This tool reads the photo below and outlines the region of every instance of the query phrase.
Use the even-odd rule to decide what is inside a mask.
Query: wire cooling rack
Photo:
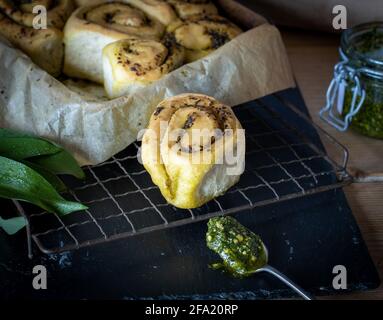
[[[200,208],[189,210],[178,209],[168,204],[152,181],[149,175],[137,160],[138,142],[132,145],[102,164],[85,168],[86,180],[80,181],[63,177],[71,191],[63,196],[69,200],[80,201],[89,207],[87,211],[76,212],[63,217],[42,211],[30,205],[17,203],[18,208],[28,221],[27,229],[29,244],[29,253],[32,253],[32,239],[43,253],[56,253],[75,249],[162,229],[179,226],[207,219],[215,216],[229,214],[248,209],[336,188],[350,183],[351,179],[346,170],[348,151],[328,134],[314,124],[288,101],[280,96],[275,95],[270,98],[235,107],[234,110],[246,131],[246,168],[238,184],[233,187],[224,195],[211,201]],[[325,140],[334,150],[334,158],[325,152],[322,144]]]

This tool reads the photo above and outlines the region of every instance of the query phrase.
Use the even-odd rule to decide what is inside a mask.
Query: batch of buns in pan
[[[218,14],[217,8],[208,0],[122,0],[118,2],[101,0],[32,0],[20,1],[0,0],[0,33],[15,46],[25,52],[39,66],[54,76],[64,75],[68,77],[64,82],[69,88],[83,95],[85,91],[81,84],[70,78],[84,79],[103,85],[109,99],[124,95],[131,86],[149,84],[185,63],[191,62],[205,56],[242,32],[239,28]],[[224,193],[237,182],[244,169],[245,153],[245,139],[241,131],[241,125],[230,107],[223,104],[211,97],[200,94],[183,94],[162,101],[154,111],[142,140],[141,156],[143,164],[167,201],[180,208],[195,208]],[[34,15],[33,7],[40,4],[45,6],[48,12],[47,29],[36,30],[33,26]],[[102,94],[95,83],[93,88],[86,84],[87,90],[91,90],[95,99],[102,98]],[[189,139],[196,129],[203,133],[196,139]],[[235,156],[235,163],[226,157],[227,153]],[[166,131],[162,130],[162,123],[167,123]]]
[[[208,0],[121,0],[117,1],[99,0],[29,0],[25,1],[9,0],[0,0],[0,34],[9,40],[12,44],[26,53],[39,66],[54,76],[58,76],[62,73],[69,77],[88,80],[104,85],[108,97],[113,98],[126,94],[130,85],[145,85],[154,81],[185,63],[191,62],[208,54],[238,35],[241,31],[237,26],[219,15],[216,6]],[[36,15],[32,9],[38,5],[43,5],[47,10],[47,29],[34,29],[33,24]]]

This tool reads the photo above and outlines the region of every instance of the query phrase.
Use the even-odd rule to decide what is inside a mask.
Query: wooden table
[[[350,171],[359,170],[374,173],[383,173],[383,141],[365,137],[353,132],[341,133],[330,127],[319,119],[318,112],[325,103],[325,94],[333,73],[333,66],[338,60],[339,36],[313,32],[309,32],[287,29],[281,29],[282,34],[295,76],[314,121],[329,132],[348,148],[350,155],[349,167]],[[372,257],[379,271],[381,279],[383,278],[383,183],[356,183],[345,188],[346,195],[355,217],[360,227]],[[343,299],[383,299],[383,285],[377,289],[369,292],[346,294],[330,298]]]

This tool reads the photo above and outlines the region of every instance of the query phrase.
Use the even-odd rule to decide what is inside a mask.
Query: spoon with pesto
[[[313,297],[295,284],[283,274],[274,268],[268,265],[268,252],[266,247],[260,237],[242,225],[236,220],[229,216],[216,217],[209,220],[208,225],[208,230],[206,234],[206,240],[208,248],[217,253],[222,258],[222,262],[211,264],[212,269],[222,269],[230,273],[235,277],[242,278],[247,277],[255,273],[264,272],[271,274],[283,282],[306,300],[312,300]]]

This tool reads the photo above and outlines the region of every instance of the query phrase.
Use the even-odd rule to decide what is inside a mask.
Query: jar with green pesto
[[[342,60],[335,66],[334,73],[334,78],[331,83],[327,93],[327,103],[320,113],[322,118],[340,131],[346,131],[349,126],[360,133],[371,137],[383,139],[383,22],[375,22],[357,26],[344,31],[341,38],[340,55]]]

